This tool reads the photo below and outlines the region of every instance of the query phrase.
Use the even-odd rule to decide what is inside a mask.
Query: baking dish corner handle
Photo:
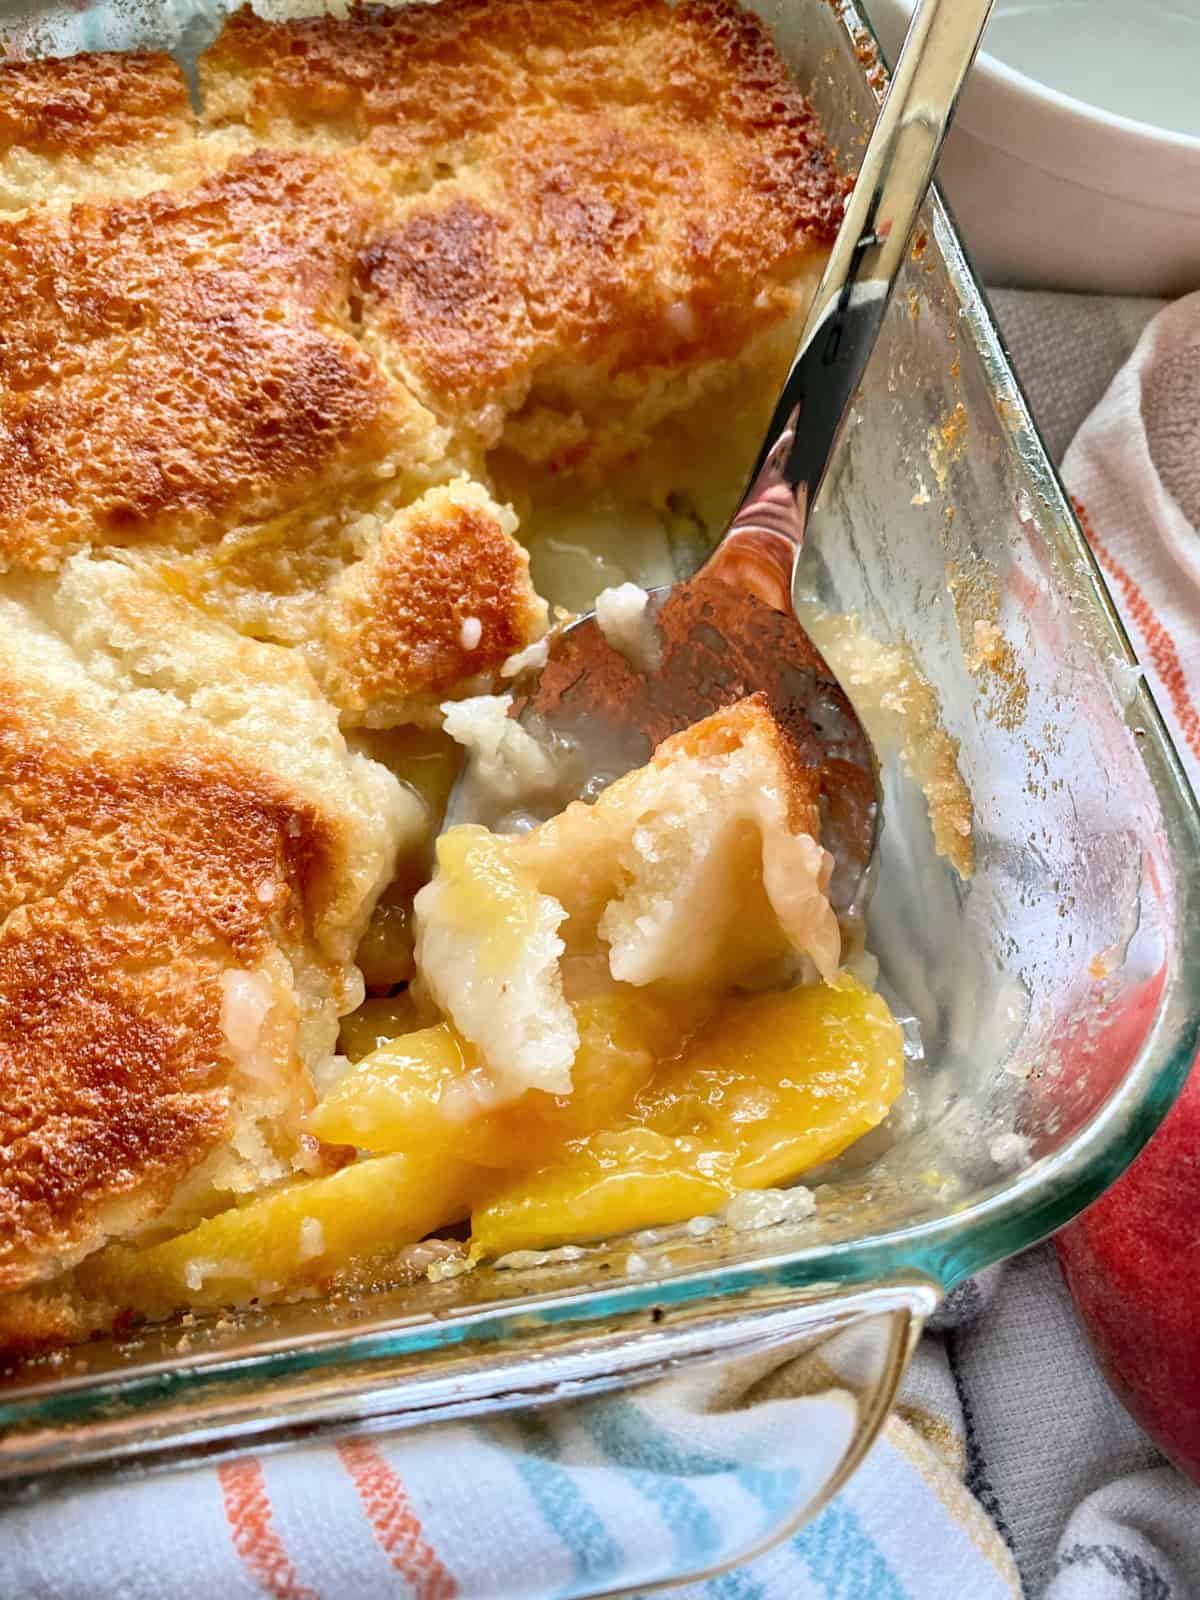
[[[633,1541],[619,1573],[582,1577],[559,1593],[577,1600],[615,1600],[719,1576],[795,1536],[826,1507],[858,1467],[883,1429],[923,1327],[942,1297],[938,1284],[915,1276],[838,1290],[818,1285],[764,1301],[733,1300],[705,1307],[702,1316],[661,1314],[643,1366],[630,1359],[607,1383],[572,1401],[566,1435],[579,1433],[603,1440],[605,1470],[639,1483],[657,1474],[653,1497],[679,1505],[701,1498],[710,1515],[710,1537],[702,1553],[678,1538],[672,1553]],[[546,1411],[537,1439],[555,1438],[554,1406]],[[613,1388],[625,1389],[624,1404],[613,1407]],[[478,1600],[510,1600],[482,1588]],[[735,1509],[721,1515],[724,1494]],[[787,1414],[779,1412],[778,1401],[792,1402]],[[459,1591],[476,1598],[469,1583]]]
[[[941,1301],[942,1291],[932,1280],[914,1275],[815,1298],[803,1295],[792,1304],[764,1314],[759,1327],[753,1314],[745,1319],[742,1338],[713,1350],[713,1357],[756,1365],[756,1358],[770,1357],[769,1375],[756,1386],[765,1399],[788,1397],[802,1402],[795,1425],[804,1438],[807,1472],[798,1472],[795,1495],[749,1537],[744,1535],[703,1565],[680,1566],[669,1572],[631,1576],[616,1587],[578,1589],[579,1600],[611,1600],[711,1578],[752,1561],[798,1533],[823,1512],[866,1457],[886,1423],[923,1328]],[[758,1459],[756,1471],[781,1475],[781,1463]],[[847,1425],[842,1432],[828,1424],[840,1409]]]

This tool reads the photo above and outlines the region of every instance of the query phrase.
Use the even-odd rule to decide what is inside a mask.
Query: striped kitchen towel
[[[301,1447],[134,1482],[110,1483],[13,1506],[0,1515],[0,1596],[51,1600],[337,1600],[573,1597],[700,1567],[768,1525],[814,1469],[814,1449],[845,1423],[836,1401],[807,1394],[801,1363],[702,1369],[649,1389],[508,1420]],[[1051,1252],[1044,1246],[960,1286],[925,1335],[883,1436],[854,1480],[808,1527],[756,1562],[672,1593],[690,1600],[987,1600],[1024,1594],[1054,1600],[1196,1600],[1200,1595],[1200,1491],[1163,1462],[1103,1385],[1088,1354]],[[1200,765],[1200,295],[1159,314],[1078,434],[1065,459],[1064,474],[1195,782]],[[1156,307],[1058,296],[999,295],[996,307],[1048,440],[1065,437]]]
[[[767,1370],[758,1363],[698,1371],[644,1391],[514,1419],[292,1449],[133,1483],[103,1485],[7,1511],[0,1521],[0,1594],[49,1600],[333,1600],[411,1597],[415,1600],[537,1600],[605,1591],[632,1574],[643,1584],[681,1567],[698,1567],[767,1524],[790,1495],[822,1420],[792,1362]],[[717,1578],[670,1591],[676,1600],[999,1600],[1026,1594],[1068,1600],[1200,1595],[1200,1493],[1160,1462],[1097,1377],[1071,1312],[1053,1256],[1041,1249],[961,1286],[925,1336],[884,1435],[848,1487],[804,1530],[760,1559]],[[778,1464],[780,1436],[793,1440],[793,1464],[766,1473],[761,1466],[767,1429]]]
[[[838,1402],[806,1394],[792,1364],[772,1368],[761,1361],[700,1369],[644,1390],[476,1425],[457,1423],[392,1437],[301,1447],[125,1485],[99,1487],[7,1512],[0,1527],[0,1592],[6,1595],[152,1600],[213,1595],[228,1600],[339,1600],[342,1596],[489,1597],[523,1600],[600,1593],[704,1568],[774,1525],[796,1498]],[[858,1476],[809,1528],[757,1562],[678,1592],[714,1600],[868,1600],[944,1593],[1002,1600],[1020,1593],[1013,1555],[961,1478],[967,1459],[963,1416],[947,1367],[914,1379],[904,1406]]]

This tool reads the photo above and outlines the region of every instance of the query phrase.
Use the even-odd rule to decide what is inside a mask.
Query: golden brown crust
[[[401,195],[394,224],[364,250],[359,265],[366,333],[439,414],[495,444],[500,406],[515,407],[539,384],[561,402],[579,402],[578,376],[692,367],[736,354],[754,334],[797,309],[786,285],[837,226],[844,186],[831,163],[811,107],[784,68],[759,20],[724,0],[616,0],[598,7],[583,0],[442,0],[435,6],[356,9],[344,23],[322,18],[273,25],[240,11],[205,58],[203,73],[213,120],[244,120],[257,136],[304,143],[333,128],[357,143],[358,159],[378,164]]]
[[[350,264],[365,236],[369,210],[350,199],[332,170],[311,157],[257,151],[184,195],[164,194],[0,223],[0,565],[52,568],[69,552],[88,544],[127,545],[167,539],[184,544],[217,536],[234,521],[270,516],[318,494],[325,501],[376,481],[404,447],[419,458],[424,444],[424,417],[382,374],[345,329]]]
[[[89,1301],[80,1294],[68,1278],[61,1283],[0,1295],[0,1371],[5,1365],[14,1366],[25,1358],[81,1342],[94,1335],[113,1331],[119,1319],[119,1307],[97,1300]],[[56,1353],[50,1359],[56,1367],[62,1358]]]
[[[591,411],[593,398],[603,405],[609,380],[624,373],[690,369],[731,357],[794,307],[786,289],[770,280],[796,274],[813,243],[803,234],[770,227],[737,173],[715,171],[711,154],[633,127],[614,126],[612,117],[573,115],[530,118],[495,141],[495,198],[484,200],[446,185],[365,250],[359,264],[366,329],[375,334],[425,402],[447,418],[475,427],[488,444],[496,442],[486,419],[499,403],[516,410],[537,384],[541,400]],[[741,290],[756,269],[764,288],[753,297]],[[721,216],[719,229],[699,221],[705,213]]]
[[[6,1100],[0,1149],[0,1288],[20,1287],[102,1241],[99,1213],[107,1203],[131,1196],[137,1220],[162,1207],[176,1183],[231,1131],[228,1097],[220,1082],[219,991],[211,982],[205,991],[177,966],[166,969],[179,998],[154,994],[144,975],[107,970],[86,944],[69,936],[32,933],[0,943],[0,1083]]]
[[[527,93],[531,73],[547,66],[569,37],[572,46],[606,43],[610,52],[621,28],[645,8],[641,0],[612,0],[587,12],[569,0],[443,0],[430,7],[355,5],[344,19],[326,15],[275,23],[261,19],[247,6],[234,13],[200,62],[200,80],[208,124],[245,123],[259,139],[304,138],[331,128],[343,139],[376,138],[398,184],[410,176],[433,177],[432,158],[451,158],[510,114]]]
[[[505,659],[545,631],[546,609],[529,582],[528,557],[501,520],[501,513],[480,491],[460,485],[430,492],[386,526],[369,554],[347,577],[331,603],[325,623],[329,692],[350,719],[389,720],[423,702],[432,707],[478,674],[494,673]]]
[[[515,538],[516,517],[476,485],[459,480],[430,490],[402,511],[353,517],[318,534],[304,513],[229,536],[219,547],[154,561],[157,582],[254,637],[300,646],[317,681],[346,724],[381,726],[434,719],[438,702],[487,676],[546,629],[546,607],[531,585],[528,555]]]
[[[539,345],[523,288],[519,232],[503,214],[464,194],[416,208],[401,225],[371,244],[360,256],[357,270],[369,326],[377,329],[408,373],[443,411],[504,401],[520,404]]]
[[[333,840],[316,812],[272,792],[262,774],[235,766],[191,735],[191,749],[122,757],[72,746],[18,684],[0,681],[0,1197],[0,1288],[17,1288],[99,1242],[102,1209],[118,1199],[133,1202],[127,1223],[159,1209],[178,1180],[229,1132],[231,1051],[221,1027],[221,972],[254,968],[274,941],[299,934],[318,913],[327,883]],[[265,881],[280,886],[267,906],[255,891]]]
[[[803,763],[791,738],[772,713],[768,696],[759,690],[659,743],[650,761],[655,768],[667,767],[679,756],[719,757],[751,742],[762,746],[776,769],[787,808],[787,825],[792,832],[821,837],[820,798],[821,770]]]
[[[430,6],[354,6],[345,19],[323,16],[271,24],[245,7],[233,15],[200,64],[208,123],[244,122],[259,138],[304,137],[326,127],[367,142],[387,159],[393,183],[410,170],[427,179],[443,175],[435,168],[421,170],[430,153],[449,164],[487,144],[487,136],[522,113],[557,106],[594,114],[624,107],[665,127],[701,130],[747,141],[747,178],[772,195],[783,213],[778,223],[829,241],[839,218],[843,185],[831,166],[811,107],[779,58],[761,21],[729,0],[602,0],[441,0]]]
[[[156,52],[94,53],[0,63],[0,159],[16,146],[42,155],[90,155],[103,148],[131,147],[190,136],[195,122],[183,73],[169,55]]]

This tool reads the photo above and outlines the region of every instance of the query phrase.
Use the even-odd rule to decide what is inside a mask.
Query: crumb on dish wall
[[[804,602],[799,609],[800,618],[850,697],[877,750],[885,754],[894,750],[924,793],[936,850],[964,880],[974,871],[973,802],[958,765],[958,742],[946,731],[935,692],[919,670],[912,649],[903,639],[888,645],[871,638],[857,617]]]

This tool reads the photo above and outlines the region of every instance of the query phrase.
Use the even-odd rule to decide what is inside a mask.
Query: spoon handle
[[[709,565],[781,609],[790,609],[792,578],[809,516],[872,350],[963,83],[991,9],[992,0],[922,0],[915,13],[789,371],[743,500]]]

